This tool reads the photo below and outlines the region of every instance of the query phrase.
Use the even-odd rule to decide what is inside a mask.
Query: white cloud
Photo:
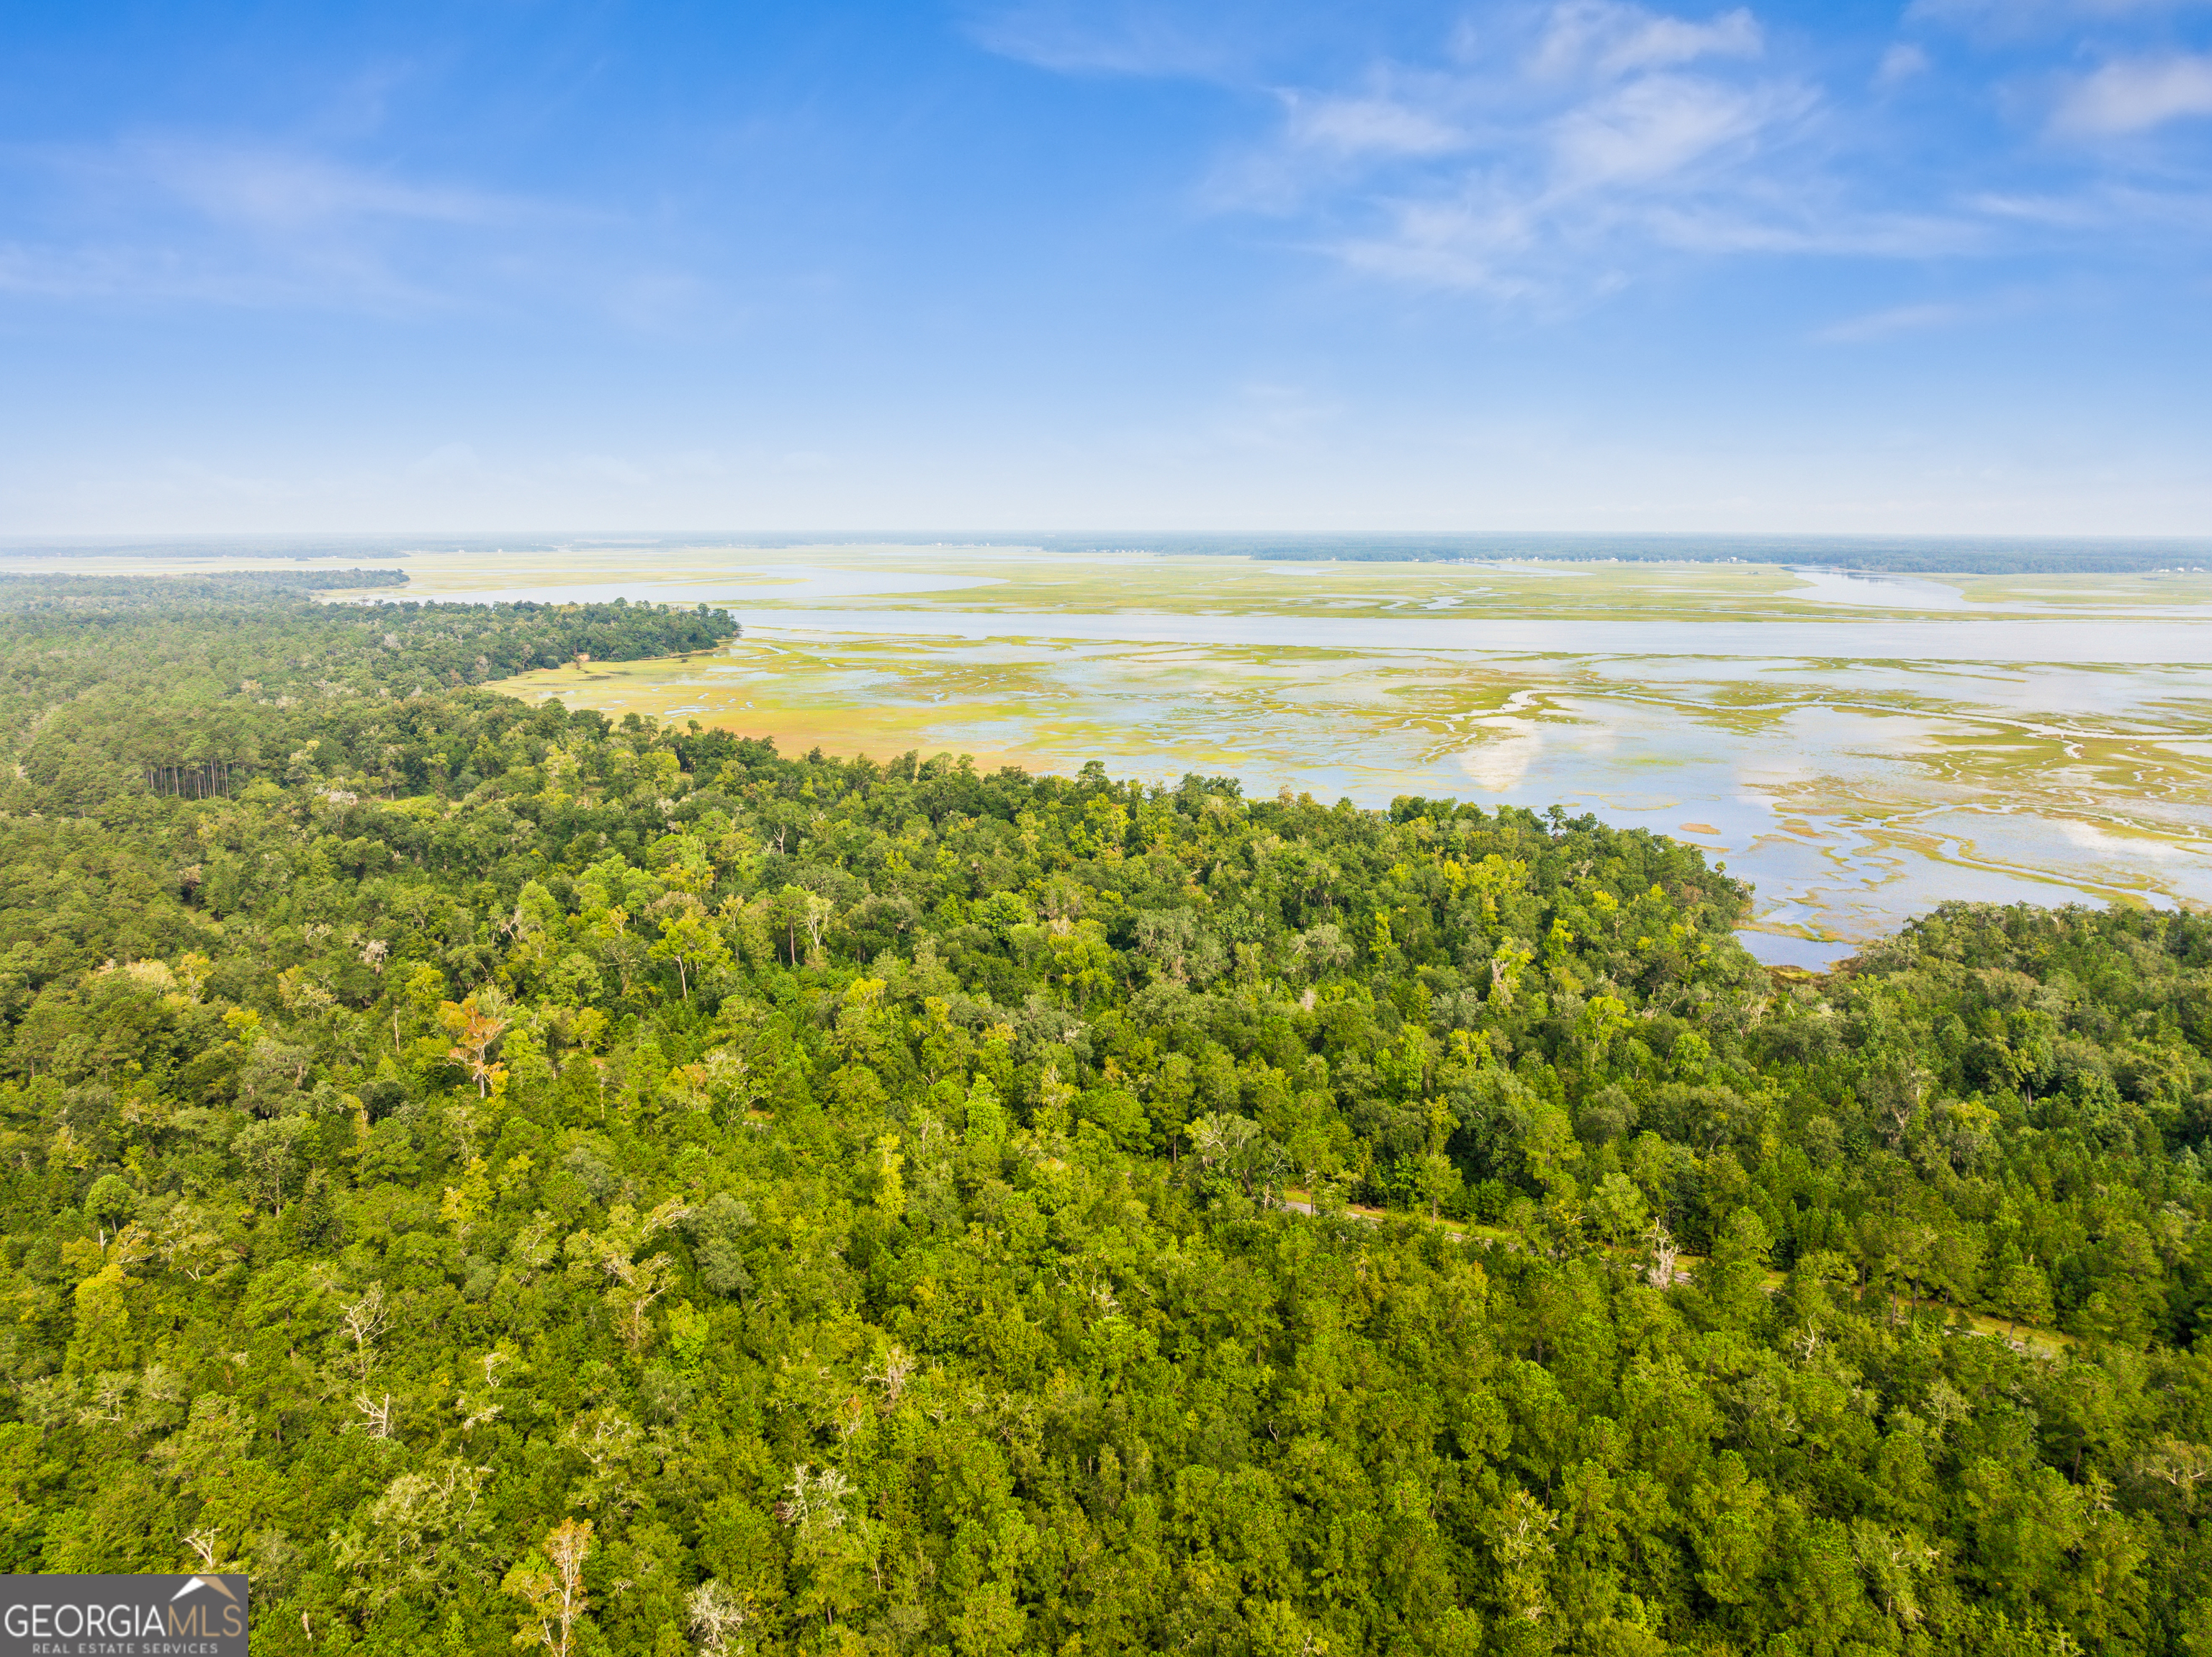
[[[1898,306],[1838,321],[1816,331],[1812,337],[1817,342],[1826,344],[1855,344],[1875,342],[1899,335],[1943,326],[1959,320],[1965,314],[1958,306],[1938,303],[1923,303]]]
[[[390,311],[441,307],[454,258],[484,233],[576,218],[519,198],[442,184],[416,182],[296,149],[215,143],[182,137],[137,137],[102,145],[0,149],[17,200],[42,204],[44,241],[22,241],[0,251],[0,289],[58,298],[351,308]]]
[[[1456,124],[1386,94],[1367,96],[1328,97],[1291,92],[1283,94],[1286,110],[1285,137],[1291,143],[1351,155],[1426,155],[1447,153],[1465,147],[1468,137]]]
[[[1757,58],[1764,48],[1761,30],[1748,9],[1738,9],[1704,23],[1652,12],[1641,6],[1609,0],[1571,0],[1554,7],[1531,66],[1539,76],[1555,77],[1587,73],[1608,77],[1687,64],[1706,57]]]
[[[1956,132],[1956,125],[2033,95],[2022,78],[1971,90],[1953,82],[1972,57],[1972,37],[2012,27],[1996,0],[1922,0],[1908,20],[1960,26],[1970,36],[1938,63],[1911,36],[1892,40],[1871,76],[1830,89],[1810,78],[1791,36],[1771,44],[1752,9],[1740,6],[1698,16],[1631,0],[1503,0],[1468,12],[1429,56],[1399,57],[1273,88],[1280,117],[1268,135],[1217,160],[1199,194],[1207,210],[1270,215],[1304,231],[1291,239],[1358,272],[1416,287],[1468,289],[1550,310],[1572,309],[1650,271],[1661,258],[1835,257],[1906,259],[1967,255],[2106,234],[2156,235],[2191,228],[2188,180],[2088,177],[2038,190],[2034,161]],[[1190,44],[1229,15],[1251,21],[1248,0],[1179,11],[1168,0],[1032,0],[1018,17],[1054,19],[1057,40],[1090,40],[1096,49],[1062,58],[1182,74],[1207,53]],[[2136,132],[2212,109],[2212,56],[2118,57],[2066,83],[2053,128],[2079,137]],[[1958,143],[1917,165],[1900,160],[1894,88],[1941,74]],[[2078,40],[2084,19],[2115,36],[2160,9],[2163,0],[2016,0],[2017,17],[2064,18]],[[1837,342],[1926,323],[1893,319],[1835,323]],[[1265,81],[1223,70],[1223,79],[1255,92]],[[1914,119],[1932,118],[1925,98],[1914,101]]]
[[[2015,241],[2031,239],[2046,245],[2060,241],[2107,249],[2148,244],[2171,250],[2181,238],[2194,245],[2212,237],[2212,199],[2203,191],[2166,184],[2149,188],[2124,181],[2100,180],[2067,192],[2035,195],[1985,192],[1970,198],[1966,204],[1997,226],[2016,233]]]
[[[133,142],[105,155],[80,157],[78,168],[145,182],[216,221],[276,229],[307,228],[350,220],[413,220],[453,224],[482,224],[510,221],[526,210],[518,202],[457,187],[416,184],[298,153],[164,140]]]
[[[1642,77],[1568,112],[1555,125],[1553,142],[1557,175],[1565,187],[1584,189],[1614,184],[1650,183],[1680,172],[1718,149],[1750,140],[1777,119],[1803,107],[1805,97],[1787,88],[1739,88],[1698,78],[1656,74]]]
[[[176,272],[160,269],[157,262],[122,251],[94,247],[64,248],[32,244],[14,243],[0,246],[0,292],[51,297],[76,297],[143,290],[166,282],[175,285]]]
[[[1379,233],[1342,239],[1329,250],[1354,270],[1419,286],[1484,290],[1498,298],[1533,298],[1548,282],[1530,266],[1536,238],[1530,214],[1521,203],[1482,198],[1474,191],[1464,199],[1401,203]]]
[[[233,250],[207,247],[191,237],[143,245],[27,243],[0,244],[0,293],[67,302],[183,302],[240,308],[337,306],[387,311],[427,308],[442,303],[434,293],[350,251],[326,247],[315,256],[273,257],[265,247],[243,258]]]
[[[1892,44],[1884,54],[1875,77],[1876,86],[1885,88],[1893,88],[1927,73],[1931,65],[1927,52],[1917,45],[1906,42]]]
[[[0,187],[11,196],[18,237],[0,246],[0,293],[55,300],[347,311],[391,315],[480,308],[520,296],[564,299],[636,332],[666,332],[726,326],[732,309],[708,282],[681,269],[649,269],[647,254],[605,233],[623,222],[621,215],[346,161],[302,146],[247,145],[177,135],[135,136],[98,145],[0,146]]]
[[[974,19],[968,28],[972,38],[988,51],[1060,73],[1207,77],[1218,75],[1241,55],[1218,23],[1195,24],[1166,7],[1144,4],[1077,4],[1069,0],[1024,0],[1020,3]]]
[[[2172,55],[2164,57],[2118,59],[2106,64],[2070,88],[2056,111],[2052,125],[2061,132],[2086,137],[2117,136],[2145,131],[2179,118],[2212,114],[2212,56]]]
[[[1799,212],[1814,192],[1777,186],[1769,173],[1821,105],[1812,87],[1760,67],[1763,38],[1751,13],[1737,9],[1702,22],[1611,0],[1563,0],[1497,40],[1458,38],[1451,57],[1433,68],[1372,70],[1361,89],[1285,93],[1283,123],[1271,144],[1216,174],[1213,205],[1281,214],[1310,208],[1332,224],[1316,241],[1352,269],[1413,284],[1475,289],[1545,304],[1575,303],[1618,285],[1652,244],[1698,250],[1802,243]]]
[[[1857,211],[1838,204],[1829,191],[1787,198],[1764,191],[1748,193],[1752,204],[1661,204],[1650,208],[1644,218],[1655,240],[1672,247],[1704,253],[1786,254],[1912,259],[1971,254],[1986,250],[1990,239],[1982,227],[1962,218],[1930,214]]]
[[[2109,222],[2112,216],[2106,205],[2085,196],[2030,195],[1986,191],[1970,198],[1967,204],[1972,210],[1992,218],[2050,229],[2072,232],[2083,230]]]

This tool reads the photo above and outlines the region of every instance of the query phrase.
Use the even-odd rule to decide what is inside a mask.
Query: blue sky
[[[1523,5],[1211,3],[214,5],[11,7],[0,48],[0,533],[553,528],[1529,528],[2212,533],[2212,4],[2147,0],[1933,0],[1680,9],[1584,0]]]

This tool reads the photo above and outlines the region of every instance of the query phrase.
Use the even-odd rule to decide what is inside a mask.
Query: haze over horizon
[[[2195,536],[2210,532],[2212,8],[2159,0],[1757,6],[1032,3],[941,6],[320,8],[301,15],[245,5],[16,14],[0,67],[0,344],[9,369],[0,533],[32,535],[501,529],[520,523],[798,530],[823,524],[961,524],[979,532],[1351,529]]]

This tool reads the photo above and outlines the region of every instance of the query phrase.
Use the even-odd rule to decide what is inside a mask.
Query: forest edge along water
[[[1745,938],[1765,959],[1826,966],[1943,897],[2187,904],[2212,901],[2212,752],[2203,740],[2212,582],[2183,548],[2142,569],[1941,576],[1709,562],[1327,563],[994,547],[783,543],[771,547],[669,544],[617,577],[599,551],[420,554],[406,590],[482,597],[632,596],[732,604],[747,618],[747,637],[711,659],[548,671],[517,683],[517,691],[778,737],[793,751],[973,753],[980,763],[1063,771],[1098,757],[1118,774],[1171,781],[1189,771],[1380,807],[1401,794],[1559,803],[1674,834],[1685,824],[1757,892]]]

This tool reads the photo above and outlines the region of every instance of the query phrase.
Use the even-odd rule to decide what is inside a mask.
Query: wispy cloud
[[[1670,257],[1843,257],[1906,260],[2051,246],[2057,237],[2173,225],[2202,167],[2167,148],[2130,189],[2126,156],[2148,157],[2147,143],[2079,149],[2093,172],[2055,168],[2044,131],[2075,140],[2142,135],[2212,111],[2212,56],[2124,51],[2194,0],[1920,0],[1908,9],[1905,33],[1852,73],[1773,40],[1747,6],[1699,15],[1629,0],[1543,0],[1480,5],[1425,53],[1355,59],[1334,76],[1312,70],[1270,83],[1231,59],[1200,24],[1218,14],[1147,0],[1074,8],[1056,0],[1032,0],[1000,17],[992,40],[1036,62],[1130,73],[1208,73],[1274,99],[1273,128],[1214,159],[1199,193],[1209,210],[1270,217],[1295,227],[1294,245],[1328,253],[1350,269],[1401,283],[1568,306],[1619,288]],[[2101,67],[2067,73],[1984,46],[2056,31],[2072,34],[2069,52]],[[1899,92],[1917,82],[1960,94],[1939,112]],[[1923,40],[1938,27],[1954,35],[1940,58]]]
[[[219,222],[292,230],[368,221],[407,221],[466,225],[511,222],[538,210],[520,200],[453,186],[418,183],[307,154],[178,139],[137,139],[100,151],[59,152],[54,165],[81,178],[97,176],[123,186],[143,185]]]
[[[2112,247],[2151,239],[2170,248],[2181,238],[2197,242],[2212,237],[2212,197],[2201,190],[2166,185],[2148,187],[2124,180],[2102,180],[2064,192],[1981,193],[1970,199],[1972,209],[1992,221],[2040,233],[2045,242]]]
[[[1358,88],[1301,88],[1280,93],[1285,119],[1272,137],[1216,171],[1207,197],[1217,208],[1319,219],[1315,241],[1353,269],[1411,283],[1568,302],[1613,287],[1653,249],[1798,244],[1805,232],[1786,204],[1809,193],[1776,186],[1824,101],[1816,87],[1764,64],[1765,41],[1755,17],[1741,8],[1699,21],[1613,0],[1569,0],[1504,19],[1504,26],[1427,65],[1370,67]]]
[[[1549,78],[1589,76],[1603,79],[1688,64],[1707,58],[1758,58],[1763,51],[1763,34],[1750,11],[1741,8],[1704,23],[1656,12],[1619,0],[1572,0],[1553,8],[1530,68],[1538,76]]]
[[[1569,110],[1554,122],[1551,134],[1554,188],[1568,192],[1651,184],[1676,178],[1721,152],[1748,147],[1779,123],[1807,112],[1815,101],[1809,90],[1785,85],[1739,87],[1673,74],[1644,76]]]
[[[0,293],[51,300],[187,302],[242,308],[308,306],[319,308],[416,308],[436,302],[433,291],[412,287],[391,270],[368,267],[356,257],[342,271],[336,259],[246,259],[201,246],[147,242],[18,242],[0,244]]]
[[[1249,61],[1251,31],[1236,27],[1237,8],[1225,6],[1198,16],[1171,6],[1150,3],[1079,4],[1072,0],[1019,0],[1016,4],[977,11],[968,21],[969,34],[988,51],[1060,73],[1153,76],[1218,76]]]
[[[1939,303],[1904,304],[1838,321],[1815,331],[1812,337],[1819,344],[1845,344],[1876,342],[1902,335],[1928,331],[1955,324],[1965,314],[1959,306]]]
[[[13,175],[16,239],[0,247],[0,291],[56,298],[408,312],[482,302],[482,284],[459,280],[501,266],[513,280],[529,262],[516,258],[530,235],[554,230],[573,236],[595,216],[548,202],[351,163],[301,148],[219,142],[191,136],[135,135],[106,144],[0,149],[0,174]]]
[[[2112,60],[2070,87],[2057,106],[2052,121],[2061,133],[2092,137],[2139,133],[2184,117],[2212,115],[2212,56],[2172,55]]]
[[[1875,85],[1884,89],[1896,88],[1928,73],[1932,63],[1925,49],[1912,42],[1895,42],[1884,53],[1875,76]]]
[[[1447,154],[1465,148],[1470,140],[1461,125],[1437,110],[1423,108],[1386,90],[1369,95],[1332,96],[1291,90],[1282,94],[1285,110],[1284,140],[1291,148],[1320,149],[1344,155],[1430,155]]]

